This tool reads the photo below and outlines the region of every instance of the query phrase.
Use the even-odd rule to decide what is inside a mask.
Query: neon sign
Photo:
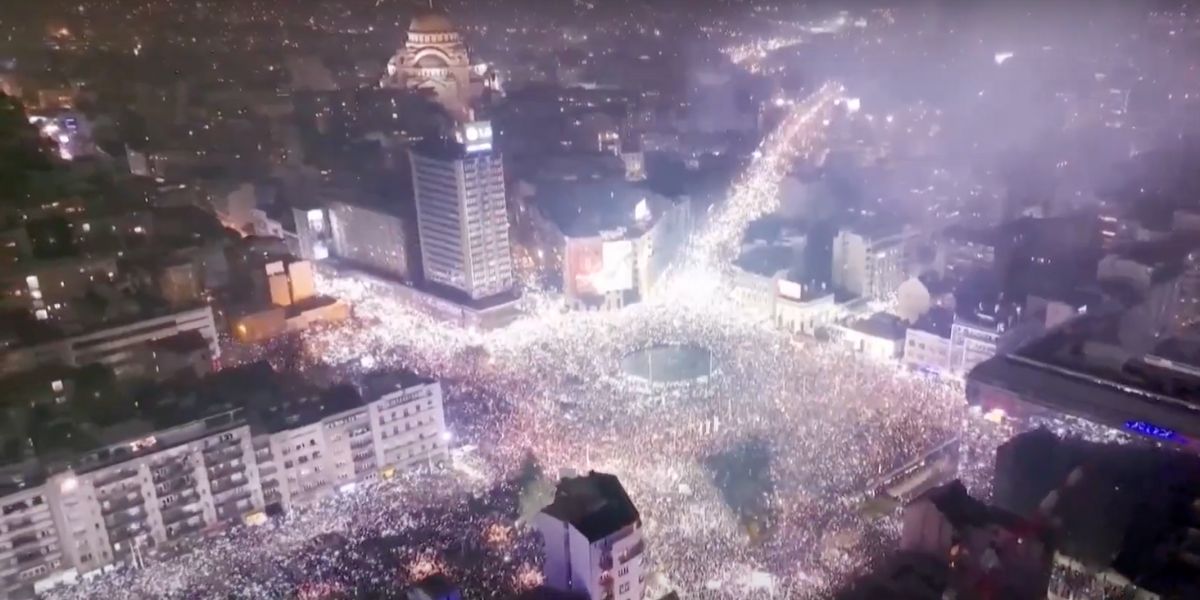
[[[1162,427],[1143,421],[1132,420],[1125,423],[1125,429],[1147,436],[1170,441],[1179,441],[1179,435],[1176,431]]]

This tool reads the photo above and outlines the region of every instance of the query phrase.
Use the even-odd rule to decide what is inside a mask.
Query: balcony
[[[183,493],[186,490],[195,488],[196,483],[195,478],[190,473],[178,476],[155,486],[155,490],[158,496],[165,496],[173,494]]]
[[[25,532],[32,531],[43,524],[43,520],[30,517],[9,520],[6,524],[8,535],[19,534]]]
[[[192,521],[181,523],[172,527],[168,527],[166,532],[168,540],[174,541],[201,531],[206,526],[202,518],[197,518]]]
[[[109,542],[112,544],[120,543],[138,536],[143,533],[145,529],[140,523],[129,523],[117,528],[109,530]]]
[[[42,552],[44,551],[36,551],[32,552],[28,552],[16,555],[12,561],[14,565],[20,568],[24,568],[34,563],[43,561],[52,551]]]
[[[236,471],[229,476],[219,479],[210,480],[210,491],[214,497],[219,496],[224,493],[235,488],[246,485],[247,481],[244,476],[238,476],[242,472]]]
[[[214,483],[218,480],[232,475],[236,473],[244,473],[245,467],[241,464],[232,464],[227,463],[212,467],[207,470],[209,482]]]
[[[133,492],[120,497],[102,502],[101,507],[101,513],[106,516],[117,512],[124,511],[130,508],[143,506],[144,500],[140,492]]]
[[[161,511],[163,526],[170,526],[200,514],[200,508],[189,509],[186,505],[182,505]]]
[[[36,532],[31,532],[19,535],[11,538],[11,549],[15,550],[31,544],[35,543],[44,538],[43,536],[39,536]]]
[[[251,497],[251,491],[250,486],[243,484],[228,488],[218,492],[214,492],[213,497],[213,501],[214,505],[227,503],[234,500]]]
[[[123,468],[109,471],[102,476],[94,479],[93,481],[95,488],[101,488],[112,484],[138,475],[138,469],[134,468]]]
[[[109,514],[105,516],[104,521],[106,528],[111,531],[133,523],[140,523],[144,522],[146,516],[144,511],[140,508],[135,508],[134,512],[124,511]]]
[[[183,460],[153,466],[151,469],[152,475],[152,480],[156,485],[173,479],[183,474],[191,474],[194,470],[193,466],[187,461]]]
[[[243,450],[240,445],[233,445],[214,450],[205,450],[204,455],[204,464],[208,467],[228,462],[236,458],[240,458],[244,455]]]

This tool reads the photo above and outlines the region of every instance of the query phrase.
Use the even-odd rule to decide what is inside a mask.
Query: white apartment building
[[[0,576],[7,597],[30,597],[38,581],[83,573],[115,563],[136,563],[151,553],[172,552],[192,534],[240,520],[245,515],[264,506],[251,450],[249,430],[235,410],[169,429],[148,433],[94,450],[63,465],[52,476],[25,478],[25,488],[0,498],[0,506],[5,514],[0,523]]]
[[[422,466],[441,467],[448,458],[449,437],[445,426],[440,383],[406,374],[376,377],[363,387],[368,399],[351,398],[329,411],[327,401],[300,404],[273,423],[264,423],[246,408],[236,408],[166,429],[135,434],[60,464],[39,466],[53,475],[24,476],[33,470],[27,462],[0,470],[0,533],[0,598],[30,598],[36,585],[67,579],[113,564],[132,564],[185,550],[190,538],[240,522],[255,523],[274,512],[289,511],[364,482]]]
[[[58,571],[64,563],[62,545],[50,506],[50,500],[43,485],[7,494],[0,502],[0,598],[19,598],[31,591],[34,582],[50,573]]]
[[[908,245],[915,235],[912,231],[905,230],[895,233],[880,234],[860,232],[850,229],[842,229],[834,238],[832,252],[832,278],[834,287],[868,299],[883,300],[895,294],[901,283],[907,279]]]
[[[534,524],[543,537],[545,549],[544,585],[560,592],[581,594],[592,600],[642,600],[645,590],[644,553],[645,547],[639,513],[617,478],[612,475],[593,471],[584,476],[563,478],[559,483],[554,501],[536,516]]]
[[[410,157],[418,220],[418,234],[425,280],[465,292],[473,301],[507,292],[513,288],[513,273],[502,156],[491,149],[491,125],[486,123],[468,123],[460,128],[460,144],[428,144],[411,152]]]
[[[106,327],[89,332],[32,345],[22,346],[0,351],[0,375],[7,375],[47,365],[81,366],[97,363],[112,367],[119,377],[125,365],[135,359],[148,343],[192,331],[199,332],[208,343],[211,356],[215,361],[220,355],[212,307],[201,307]]]
[[[284,510],[318,501],[333,492],[352,489],[360,483],[422,466],[437,467],[445,463],[449,455],[449,440],[444,418],[442,390],[439,382],[406,374],[379,376],[368,381],[363,390],[364,402],[347,401],[322,414],[302,415],[306,409],[302,408],[280,423],[267,425],[271,430],[255,436],[255,445],[266,501]]]

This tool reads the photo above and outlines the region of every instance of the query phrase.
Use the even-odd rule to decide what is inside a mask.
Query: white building
[[[404,280],[411,279],[410,235],[408,225],[402,217],[383,210],[336,201],[327,201],[332,253],[339,258],[359,266]]]
[[[55,524],[45,486],[37,486],[7,494],[0,501],[0,597],[7,598],[28,597],[36,581],[63,568],[64,562],[62,542]]]
[[[902,320],[894,315],[883,313],[876,313],[865,319],[843,325],[834,325],[827,328],[832,340],[848,350],[862,354],[877,360],[894,360],[901,357],[906,331]]]
[[[27,597],[40,580],[65,578],[119,562],[138,564],[148,553],[172,552],[195,533],[241,520],[243,516],[264,506],[250,444],[250,431],[234,410],[168,429],[135,435],[78,456],[66,467],[47,477],[21,479],[23,488],[0,498],[0,572],[6,597]]]
[[[905,365],[911,368],[939,373],[951,373],[951,343],[953,315],[948,309],[935,308],[921,317],[907,329],[902,361]]]
[[[90,332],[33,345],[21,346],[0,352],[0,375],[10,374],[46,365],[82,366],[97,363],[111,367],[119,375],[149,343],[190,331],[198,332],[208,342],[210,353],[214,360],[220,356],[214,319],[211,306],[201,307],[106,327]]]
[[[437,467],[447,459],[449,442],[444,416],[440,383],[406,374],[373,377],[363,388],[364,398],[322,398],[316,402],[299,403],[280,421],[264,424],[269,430],[255,437],[266,501],[284,510],[313,503],[335,491],[352,489],[359,483],[420,466]]]
[[[640,515],[617,478],[612,475],[592,471],[585,476],[564,478],[559,483],[554,501],[536,516],[534,524],[541,534],[545,544],[544,585],[557,591],[580,594],[592,600],[642,600],[645,590],[644,556],[645,544],[642,534]]]
[[[374,377],[363,388],[368,397],[323,397],[315,401],[283,402],[271,397],[266,411],[242,407],[215,413],[164,430],[152,430],[144,423],[130,421],[104,433],[117,441],[59,463],[29,461],[0,467],[0,597],[31,597],[35,585],[66,579],[113,564],[139,564],[147,559],[175,554],[201,532],[215,531],[236,523],[259,523],[269,514],[311,504],[330,494],[351,489],[359,483],[424,466],[439,467],[447,460],[449,441],[442,408],[440,383],[406,374]]]
[[[459,127],[459,143],[427,143],[410,153],[418,220],[418,234],[425,280],[465,292],[473,301],[511,291],[514,283],[502,157],[491,150],[492,132],[489,123],[471,123]]]
[[[883,234],[843,229],[834,237],[832,253],[832,277],[834,287],[868,299],[879,300],[887,299],[894,294],[901,283],[907,279],[908,246],[916,233],[907,230]]]
[[[1002,335],[1006,329],[1005,322],[990,321],[982,315],[979,319],[968,319],[957,315],[951,329],[950,368],[953,372],[965,374],[977,365],[995,355]]]
[[[775,320],[777,325],[789,331],[809,336],[815,336],[818,330],[833,322],[845,313],[845,309],[837,304],[834,292],[825,290],[805,288],[801,296],[786,295],[781,292],[775,300]]]

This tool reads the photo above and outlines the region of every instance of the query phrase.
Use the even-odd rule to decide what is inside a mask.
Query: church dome
[[[426,12],[415,16],[410,23],[409,32],[414,33],[428,34],[447,33],[453,33],[455,30],[454,26],[446,15],[438,12]]]

